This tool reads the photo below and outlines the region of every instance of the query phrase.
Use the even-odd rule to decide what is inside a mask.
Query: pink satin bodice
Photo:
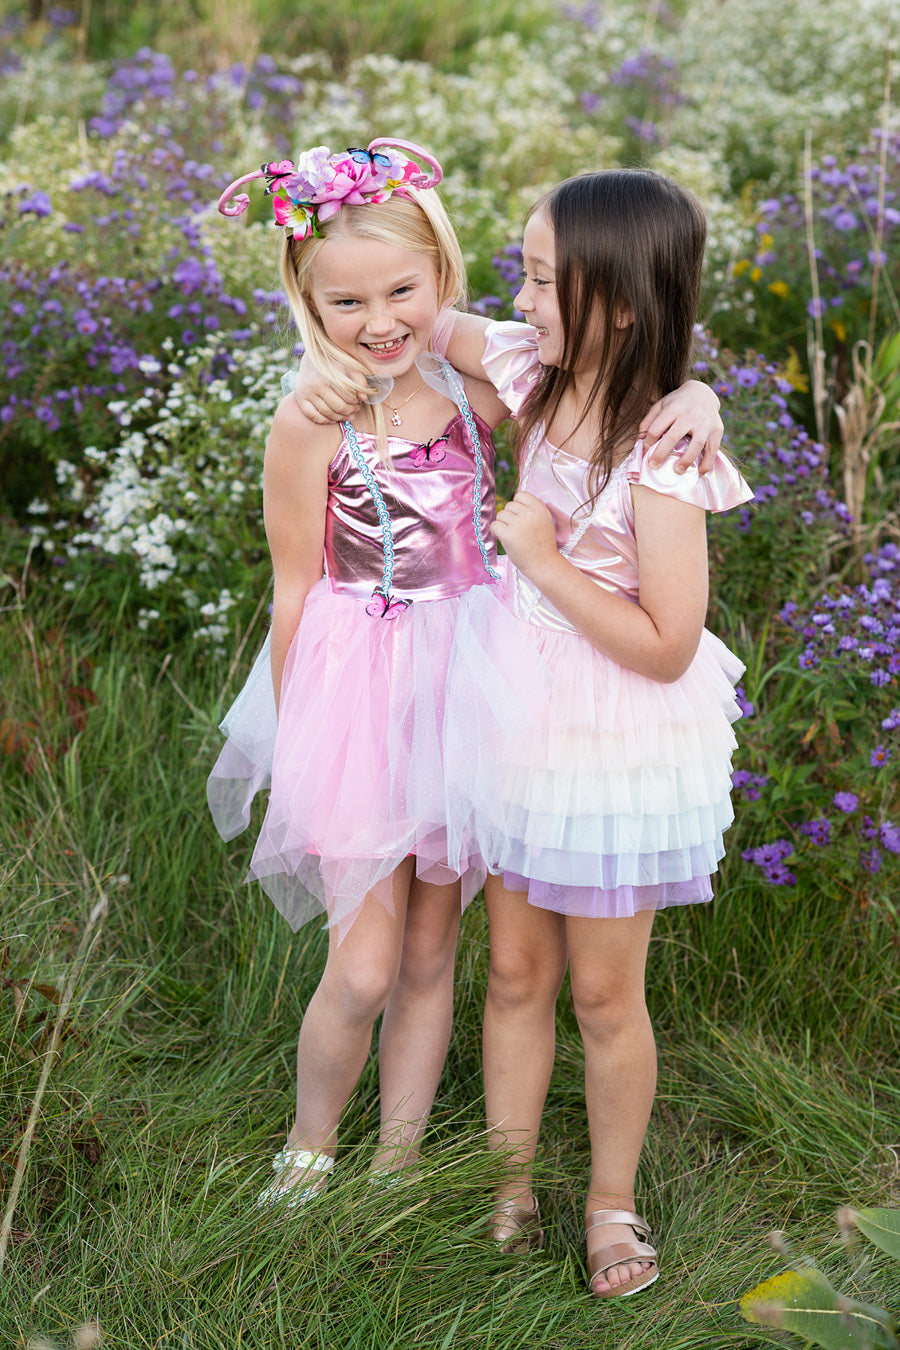
[[[583,507],[588,497],[586,461],[550,444],[539,427],[523,457],[521,487],[538,497],[554,513],[558,546],[574,565],[600,585],[637,603],[639,589],[637,552],[632,485],[640,485],[716,513],[751,501],[754,493],[728,458],[720,453],[711,471],[701,477],[693,464],[682,474],[676,474],[677,449],[657,468],[648,463],[653,447],[638,441],[626,459],[617,465],[592,509]],[[488,328],[483,365],[511,412],[517,413],[537,379],[540,369],[533,329],[525,324],[495,323]],[[574,631],[571,624],[524,578],[510,567],[516,610],[532,624],[563,631]]]
[[[392,591],[394,595],[419,601],[449,598],[490,580],[478,543],[474,497],[475,459],[461,413],[456,414],[442,433],[447,439],[434,448],[430,459],[418,444],[393,435],[388,438],[392,466],[389,470],[380,462],[374,434],[355,432],[358,445],[383,497],[389,519],[394,551]],[[354,458],[346,432],[330,467],[325,539],[326,572],[332,591],[368,599],[381,580],[384,566],[383,532],[375,501]],[[473,413],[480,438],[483,459],[477,523],[489,563],[496,567],[496,544],[488,529],[494,518],[494,452],[489,427]]]

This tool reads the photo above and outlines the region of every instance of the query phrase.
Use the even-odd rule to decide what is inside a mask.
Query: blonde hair
[[[316,256],[326,239],[348,238],[372,240],[430,257],[437,272],[439,306],[464,304],[466,295],[466,274],[460,247],[443,204],[433,190],[406,189],[404,195],[394,192],[388,200],[379,204],[345,205],[321,227],[321,235],[298,240],[285,233],[280,263],[282,282],[305,349],[323,377],[351,400],[356,396],[346,375],[348,368],[363,379],[372,372],[332,343],[311,303],[310,293]],[[371,407],[380,454],[389,464],[384,413],[379,404]]]

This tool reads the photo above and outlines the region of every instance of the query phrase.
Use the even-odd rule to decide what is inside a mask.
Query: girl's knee
[[[601,982],[585,981],[579,982],[573,977],[572,984],[573,1007],[582,1033],[596,1039],[612,1039],[639,1024],[649,1021],[642,982],[632,989],[616,980]]]
[[[360,962],[351,966],[343,966],[329,970],[327,966],[320,986],[326,997],[340,1005],[347,1015],[356,1018],[374,1020],[383,1010],[396,983],[397,972],[393,965],[389,968],[377,965]]]
[[[489,972],[488,997],[495,1005],[514,1006],[535,1003],[555,1003],[565,972],[565,963],[556,961],[544,951],[519,946],[491,950]]]

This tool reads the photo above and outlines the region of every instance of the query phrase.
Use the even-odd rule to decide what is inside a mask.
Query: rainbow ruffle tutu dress
[[[325,575],[310,592],[285,665],[277,727],[267,643],[223,725],[228,738],[208,782],[208,799],[219,832],[230,839],[248,825],[252,796],[271,782],[270,801],[249,869],[294,928],[323,909],[343,937],[370,891],[393,913],[391,874],[408,855],[415,854],[418,875],[428,882],[448,882],[459,874],[448,866],[443,761],[445,689],[461,595],[496,579],[496,551],[488,529],[494,514],[493,448],[489,429],[471,412],[456,372],[433,357],[422,375],[458,403],[459,411],[439,438],[424,446],[390,435],[391,472],[380,464],[375,439],[345,422],[340,446],[330,466],[325,541]],[[479,890],[484,870],[463,866],[463,904]]]
[[[724,852],[723,833],[731,822],[731,755],[736,743],[731,725],[740,715],[733,688],[743,664],[706,629],[687,673],[673,683],[659,683],[623,667],[594,649],[512,565],[507,565],[505,588],[480,587],[468,594],[460,609],[448,692],[445,745],[451,861],[458,866],[487,866],[536,905],[571,915],[610,917],[711,899],[711,876]],[[750,501],[753,493],[725,456],[702,479],[694,468],[675,475],[676,455],[655,470],[641,441],[614,471],[590,514],[577,510],[588,498],[586,462],[547,443],[540,427],[523,455],[521,485],[549,505],[557,521],[557,542],[564,555],[598,584],[637,603],[638,573],[631,484],[640,484],[716,512]],[[494,324],[489,330],[483,365],[506,403],[516,413],[540,372],[533,330],[522,324]],[[519,719],[523,699],[541,708],[537,716]]]

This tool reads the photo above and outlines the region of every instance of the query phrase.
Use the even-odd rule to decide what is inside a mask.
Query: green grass
[[[663,1278],[642,1297],[609,1306],[590,1300],[584,1284],[579,1214],[588,1158],[580,1049],[570,1005],[560,1004],[559,1049],[542,1140],[540,1192],[549,1237],[546,1252],[522,1260],[498,1256],[483,1235],[495,1168],[480,1132],[480,1015],[486,975],[487,925],[480,903],[465,915],[458,957],[457,1023],[420,1180],[397,1192],[378,1191],[364,1177],[378,1116],[376,1064],[370,1061],[346,1118],[338,1178],[325,1196],[298,1214],[261,1217],[252,1202],[292,1109],[295,1033],[324,961],[324,931],[312,924],[293,937],[263,896],[241,884],[248,842],[219,843],[206,814],[203,786],[219,740],[215,727],[227,666],[143,649],[130,634],[74,618],[74,602],[28,597],[18,609],[9,586],[0,596],[0,666],[6,673],[0,717],[34,725],[28,747],[0,758],[0,982],[2,1060],[0,1166],[7,1193],[67,981],[75,978],[15,1214],[0,1303],[0,1344],[23,1347],[37,1335],[65,1345],[77,1324],[97,1318],[110,1345],[124,1348],[371,1347],[615,1347],[619,1350],[685,1350],[784,1344],[775,1334],[746,1327],[736,1311],[739,1294],[781,1266],[764,1237],[781,1228],[850,1294],[897,1307],[897,1276],[875,1261],[853,1286],[833,1238],[836,1205],[899,1203],[896,936],[876,917],[843,912],[828,893],[779,895],[751,884],[737,861],[739,825],[715,906],[659,917],[651,954],[648,995],[659,1038],[661,1084],[640,1177],[640,1204],[661,1234]],[[79,732],[66,700],[73,681],[89,683],[97,701]],[[83,960],[77,952],[88,914],[103,893],[109,906]]]
[[[327,52],[339,70],[368,53],[385,53],[399,60],[423,60],[448,69],[464,69],[478,40],[511,31],[534,37],[541,32],[553,10],[548,0],[437,0],[426,6],[411,0],[305,0],[300,6],[282,0],[170,0],[164,5],[135,5],[122,0],[94,0],[84,7],[88,18],[88,54],[96,59],[129,56],[141,45],[151,45],[201,69],[212,68],[229,60],[252,60],[261,53],[299,55],[318,50]]]

